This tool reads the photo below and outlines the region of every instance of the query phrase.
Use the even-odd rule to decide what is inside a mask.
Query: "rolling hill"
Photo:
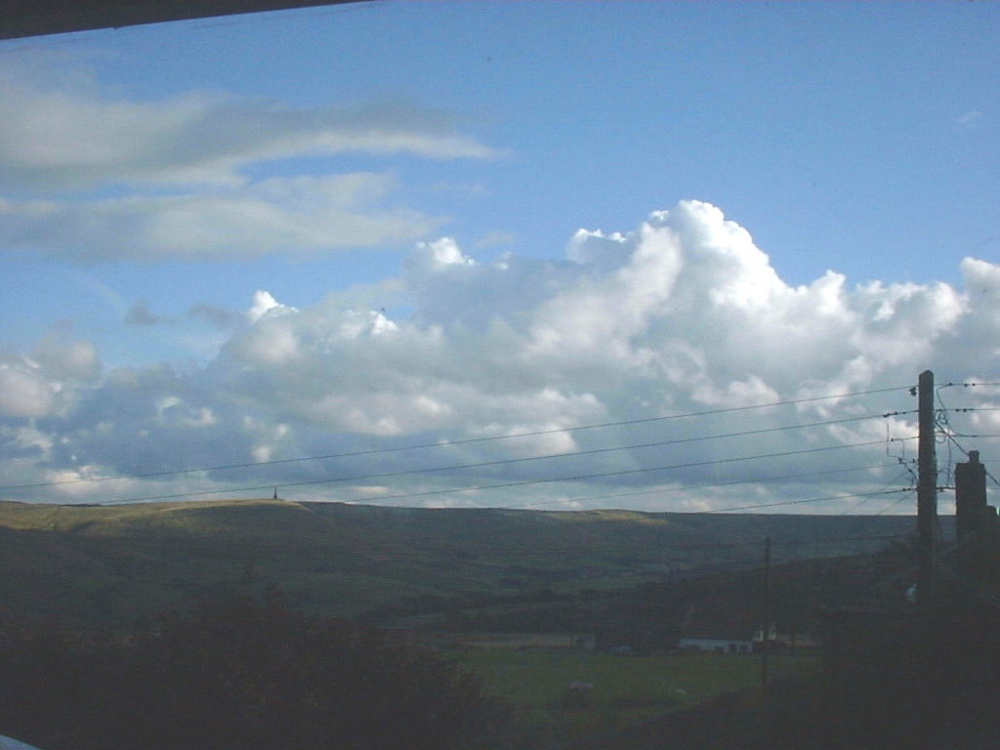
[[[418,509],[253,499],[116,506],[46,505],[0,502],[0,614],[18,620],[118,626],[222,587],[239,587],[263,581],[280,586],[298,607],[328,615],[357,616],[367,613],[426,614],[460,601],[483,602],[611,590],[760,565],[765,537],[772,538],[774,564],[871,552],[909,534],[915,522],[911,517],[839,517],[787,515],[712,515],[615,511],[551,512],[498,509]]]

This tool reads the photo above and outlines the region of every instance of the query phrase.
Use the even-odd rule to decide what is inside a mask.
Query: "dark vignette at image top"
[[[365,2],[372,0],[4,0],[0,5],[0,40],[165,22],[318,6]]]

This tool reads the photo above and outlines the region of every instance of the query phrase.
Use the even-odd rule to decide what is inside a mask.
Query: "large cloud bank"
[[[924,368],[935,370],[939,384],[977,382],[977,387],[947,387],[939,395],[954,436],[940,448],[942,461],[964,460],[964,446],[999,460],[1000,380],[1000,266],[968,257],[962,264],[964,287],[885,282],[855,286],[833,271],[805,286],[788,286],[747,232],[707,202],[685,201],[623,234],[581,230],[569,242],[564,257],[547,261],[510,255],[498,262],[478,263],[449,238],[415,246],[394,282],[403,316],[346,304],[335,292],[319,305],[299,308],[259,290],[210,363],[187,371],[164,365],[104,370],[94,345],[60,331],[30,351],[0,353],[0,459],[7,485],[50,484],[3,491],[9,499],[114,500],[203,492],[260,495],[272,484],[286,497],[425,505],[497,505],[560,508],[627,506],[640,509],[693,510],[757,507],[818,512],[904,512],[913,497],[869,494],[908,487],[916,433],[916,401],[908,391]]]

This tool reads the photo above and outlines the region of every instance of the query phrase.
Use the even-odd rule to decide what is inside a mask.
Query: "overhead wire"
[[[968,459],[970,452],[958,442],[958,437],[971,438],[987,438],[992,436],[962,434],[957,432],[952,426],[948,418],[948,412],[965,413],[983,411],[1000,411],[1000,408],[990,407],[975,407],[947,408],[941,396],[941,389],[957,384],[946,384],[936,389],[936,397],[940,406],[935,415],[935,422],[946,442],[949,452],[946,472],[947,484],[954,485],[952,470],[953,463],[951,451],[952,445]],[[999,487],[1000,481],[986,469],[986,475]],[[965,384],[965,387],[972,387],[978,384]]]
[[[472,443],[482,443],[523,437],[625,426],[736,412],[903,390],[905,386],[751,405],[556,429],[367,450],[341,454],[238,464],[120,477],[96,478],[88,481],[110,481],[118,479],[177,475],[235,468],[245,468],[357,456],[364,456],[425,448],[439,448]],[[891,411],[866,415],[800,424],[594,449],[565,453],[399,471],[305,480],[281,483],[281,487],[297,487],[333,483],[366,481],[440,472],[487,468],[527,462],[577,457],[612,452],[782,432],[910,414],[914,411]],[[386,495],[350,498],[344,502],[403,502],[431,496],[500,490],[535,485],[588,480],[783,457],[874,445],[884,442],[879,440],[753,455],[615,471],[600,472],[472,486],[463,486]],[[272,488],[274,482],[261,485],[142,496],[103,503],[113,505],[259,491]],[[729,512],[886,494],[879,492],[767,503],[719,509],[711,512]],[[697,489],[765,481],[783,480],[855,470],[859,468],[854,468],[700,485]],[[573,502],[695,489],[679,487],[585,498],[572,498]],[[906,438],[887,438],[885,443],[911,441],[913,436]],[[19,485],[12,488],[49,486],[62,483],[45,483],[37,485]],[[523,505],[565,504],[562,500],[551,503],[528,503]]]
[[[848,397],[860,396],[906,389],[906,386],[828,396],[789,400],[756,405],[718,409],[587,425],[454,440],[440,441],[403,446],[396,446],[343,453],[264,461],[243,462],[193,468],[139,473],[113,477],[95,477],[37,483],[0,486],[0,491],[9,491],[70,485],[187,475],[238,469],[247,469],[314,461],[360,457],[424,449],[448,447],[609,428],[730,413]],[[635,448],[738,436],[744,436],[841,423],[909,414],[913,410],[886,412],[879,414],[798,425],[693,438],[685,438],[637,446]],[[626,450],[630,447],[604,449],[607,450]],[[565,454],[552,454],[557,457]]]
[[[812,478],[834,474],[840,474],[866,470],[882,469],[898,465],[894,463],[881,463],[834,469],[781,475],[738,479],[728,481],[641,490],[632,492],[580,497],[573,497],[570,502],[579,503],[655,494],[662,495],[685,491],[712,489],[723,487],[770,482],[782,482],[794,479]],[[492,506],[506,508],[533,508],[554,505],[565,505],[570,498],[543,502],[533,502],[511,506]]]
[[[914,479],[913,485],[907,489],[915,490],[916,484],[916,480],[909,466],[904,465],[902,469],[891,479],[882,485],[882,491],[887,490],[890,486],[897,485],[901,482],[904,477],[909,476]],[[855,514],[859,507],[868,501],[869,497],[864,497],[856,503],[843,511],[840,515],[850,515]],[[901,500],[893,504],[893,506],[897,505]]]
[[[808,499],[790,500],[714,509],[702,511],[707,514],[729,513],[747,510],[816,503],[849,499],[859,497],[870,497],[883,495],[896,494],[902,492],[912,492],[910,488],[904,489],[888,490],[866,493],[855,493]]]
[[[973,388],[978,387],[1000,387],[1000,382],[948,382],[937,386],[937,390],[953,387]]]
[[[888,505],[873,515],[880,516],[892,509],[898,506],[909,499],[913,499],[915,496],[915,490],[909,490],[909,496],[905,495],[894,502]]]
[[[508,482],[498,484],[467,487],[457,487],[394,495],[379,495],[379,501],[403,498],[411,498],[452,493],[509,488],[561,482],[573,482],[585,480],[640,474],[678,469],[693,468],[747,461],[809,454],[882,444],[883,440],[876,440],[757,455],[674,464],[636,469],[622,470],[539,479]],[[451,469],[455,467],[440,467],[428,469],[346,477],[316,479],[282,483],[281,487],[294,487],[389,478],[419,473],[428,473]],[[107,504],[129,503],[244,492],[253,492],[270,489],[273,483],[263,485],[147,496],[132,498]],[[512,459],[498,462],[487,462],[482,465],[495,465],[530,459]],[[898,441],[915,440],[916,435],[904,438],[893,438]],[[354,498],[345,502],[369,501],[370,498]],[[471,468],[467,465],[459,468]]]

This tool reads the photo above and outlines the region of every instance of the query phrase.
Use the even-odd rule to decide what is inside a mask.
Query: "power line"
[[[812,478],[821,476],[892,467],[898,463],[883,463],[881,464],[872,464],[814,472],[807,472],[795,474],[732,480],[727,482],[722,482],[674,487],[650,489],[633,492],[571,498],[573,502],[587,502],[655,494],[661,495],[684,491],[711,489],[748,484],[760,484],[766,482],[778,482],[794,479]],[[532,508],[551,505],[562,505],[566,500],[535,502],[513,506],[492,506],[512,509],[521,508]],[[894,480],[886,485],[896,483]]]
[[[913,489],[908,488],[900,490],[886,490],[868,493],[860,493],[839,495],[817,498],[797,500],[781,501],[766,503],[709,510],[703,512],[708,514],[723,513],[746,510],[775,507],[815,503],[819,502],[841,500],[859,497],[870,497],[893,494],[904,492],[911,493]]]
[[[969,457],[969,451],[957,441],[957,437],[990,439],[990,435],[978,435],[960,434],[952,426],[948,418],[948,411],[963,413],[981,411],[1000,411],[1000,408],[989,407],[981,408],[954,408],[950,409],[945,406],[938,388],[937,399],[941,407],[937,414],[937,425],[948,444],[949,448],[948,466],[946,472],[946,476],[950,477],[952,473],[952,460],[950,448],[953,444],[964,456]],[[999,487],[1000,481],[986,469],[986,475]]]
[[[904,464],[902,469],[890,480],[882,486],[882,490],[887,490],[890,486],[898,484],[902,479],[908,475],[912,476],[912,470]],[[868,498],[864,498],[844,511],[841,515],[853,515],[856,510],[868,500]],[[894,507],[903,501],[900,500],[888,507]],[[875,515],[878,515],[888,509],[885,508]]]
[[[460,492],[510,488],[560,482],[571,482],[591,479],[640,474],[677,469],[692,468],[754,460],[784,457],[883,444],[884,440],[877,440],[758,455],[675,464],[639,469],[622,470],[534,480],[528,480],[489,485],[433,490],[389,496],[378,496],[380,501],[391,499],[409,498]],[[273,484],[244,487],[139,497],[105,504],[116,504],[233,493],[253,492],[270,489]],[[294,487],[394,477],[445,470],[452,467],[339,478],[329,478],[283,483],[282,487]],[[916,435],[905,438],[892,438],[893,441],[915,440]],[[371,498],[355,498],[346,502],[355,502]],[[488,462],[493,464],[506,462]],[[471,468],[466,466],[458,468]]]
[[[778,402],[770,404],[722,409],[659,417],[645,418],[624,421],[485,437],[375,449],[345,453],[258,462],[246,462],[197,468],[132,474],[128,476],[83,478],[40,483],[0,486],[0,491],[7,491],[152,478],[238,469],[257,468],[313,461],[360,457],[421,449],[438,448],[571,432],[629,426],[637,424],[765,408],[833,398],[829,396]],[[886,412],[879,414],[780,427],[654,442],[620,447],[508,460],[512,462],[581,455],[593,453],[636,449],[743,436],[747,436],[844,423],[912,414],[914,410]],[[474,468],[495,464],[487,463],[427,470],[432,471],[463,468]],[[867,395],[877,390],[850,395]],[[896,388],[879,390],[901,390]]]
[[[938,390],[951,387],[975,388],[976,387],[996,387],[1000,386],[1000,382],[950,382],[938,386]]]
[[[901,504],[915,495],[915,490],[910,490],[911,494],[909,497],[905,495],[894,502],[888,505],[873,515],[879,516],[885,513]]]

